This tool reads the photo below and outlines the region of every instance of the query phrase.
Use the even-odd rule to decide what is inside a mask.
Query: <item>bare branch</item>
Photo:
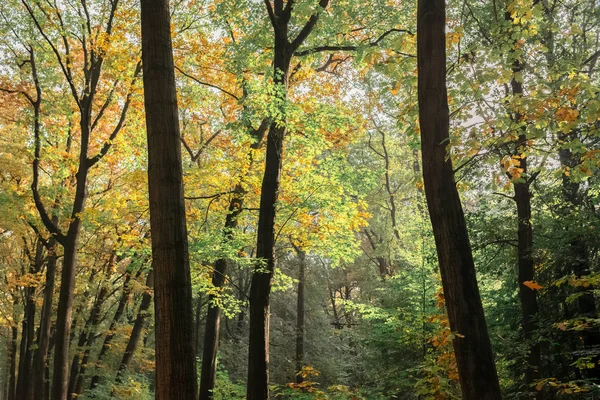
[[[28,13],[32,19],[37,29],[40,33],[46,42],[48,43],[56,57],[60,67],[66,79],[71,91],[73,97],[77,105],[81,110],[81,105],[78,94],[73,82],[72,76],[69,69],[65,64],[60,53],[57,48],[52,42],[42,27],[29,4],[24,0],[22,0],[22,4],[26,7]]]
[[[385,39],[389,35],[396,32],[401,33],[405,33],[411,36],[415,34],[408,30],[404,29],[393,28],[386,31],[382,34],[374,41],[366,44],[360,45],[330,45],[318,46],[314,48],[309,49],[300,51],[297,51],[293,54],[296,56],[305,56],[311,54],[320,52],[333,51],[356,51],[360,47],[375,47],[379,45],[381,41]],[[397,53],[410,57],[416,57],[413,55],[401,53]]]
[[[231,191],[222,192],[211,195],[195,196],[186,196],[185,199],[187,200],[191,200],[210,199],[214,199],[225,195],[234,193],[236,191],[231,190]]]
[[[264,2],[266,6],[270,21],[275,31],[276,29],[277,31],[277,24],[273,8],[271,4],[270,0],[264,0]]]
[[[185,72],[180,68],[177,66],[175,66],[175,69],[183,75],[199,84],[217,89],[218,90],[225,94],[226,94],[239,101],[239,97],[232,93],[218,86],[205,82],[201,81],[197,78]]]

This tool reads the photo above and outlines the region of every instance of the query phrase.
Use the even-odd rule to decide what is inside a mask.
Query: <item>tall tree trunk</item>
[[[279,110],[278,121],[272,122],[268,132],[265,167],[261,190],[257,236],[257,259],[261,261],[255,266],[250,291],[250,302],[249,357],[247,388],[247,400],[269,400],[269,302],[275,263],[274,256],[275,234],[274,228],[282,165],[283,145],[286,128],[285,103],[287,99],[288,78],[291,59],[294,53],[310,34],[318,20],[320,12],[328,6],[330,0],[320,0],[319,9],[312,15],[293,40],[289,40],[288,26],[295,2],[291,1],[284,4],[282,0],[275,0],[273,6],[269,0],[265,0],[267,11],[274,30],[274,83],[277,88],[276,93]]]
[[[124,373],[128,370],[138,345],[148,318],[149,316],[148,311],[152,301],[152,293],[150,289],[154,284],[154,272],[150,271],[147,277],[146,286],[148,287],[142,296],[140,307],[128,342],[122,359],[117,372],[117,382],[121,383]]]
[[[261,261],[256,267],[253,274],[250,292],[250,323],[249,346],[249,359],[247,393],[247,400],[264,400],[269,398],[269,302],[273,274],[275,265],[274,252],[275,233],[274,229],[276,206],[278,196],[282,163],[283,139],[286,130],[285,126],[274,122],[271,126],[268,134],[265,170],[262,185],[258,226],[257,257]],[[276,84],[286,88],[289,65],[289,59],[287,47],[287,37],[276,39],[275,50],[275,76]],[[285,102],[285,97],[280,101]]]
[[[216,363],[219,341],[221,308],[214,303],[216,295],[210,294],[208,302],[208,311],[206,323],[203,348],[202,365],[200,381],[200,400],[208,400],[213,398],[213,390],[215,385],[216,375]],[[215,262],[212,283],[215,288],[221,288],[224,283],[228,260],[226,259],[220,259]]]
[[[191,283],[187,236],[178,114],[171,35],[169,0],[141,0],[142,51],[144,94],[148,147],[148,172],[152,253],[153,258],[156,341],[156,399],[196,399],[197,386],[193,336],[193,317]]]
[[[418,87],[419,112],[422,146],[423,170],[426,197],[435,239],[451,331],[458,333],[453,341],[463,399],[471,400],[502,399],[486,323],[476,278],[476,274],[464,216],[453,173],[452,162],[447,156],[446,147],[449,137],[449,117],[446,82],[446,17],[444,0],[419,0],[417,21]]]
[[[521,176],[517,178],[508,173],[508,178],[514,181],[514,200],[516,204],[518,223],[518,265],[519,297],[521,302],[523,335],[525,341],[530,343],[525,372],[525,382],[529,390],[535,391],[531,384],[540,377],[541,357],[540,344],[532,342],[532,335],[536,327],[534,320],[538,310],[536,292],[523,283],[534,281],[534,263],[532,255],[533,245],[533,239],[530,184],[535,177],[528,174],[528,163],[526,152],[528,139],[525,125],[522,122],[522,114],[516,110],[511,113],[511,119],[515,125],[520,125],[518,139],[514,142],[515,147],[513,157],[517,157],[520,162]],[[511,57],[515,57],[512,61],[511,67],[513,74],[511,81],[511,87],[513,99],[520,100],[524,94],[523,85],[517,76],[522,74],[523,64],[511,51]],[[513,24],[511,14],[508,10],[505,14],[505,20]],[[543,392],[536,392],[536,397],[541,398]]]
[[[63,239],[64,252],[57,315],[52,388],[52,400],[67,400],[69,373],[69,352],[71,333],[74,292],[76,277],[77,256],[81,227],[81,215],[84,210],[87,197],[87,179],[89,170],[88,155],[88,148],[90,136],[91,116],[91,97],[83,100],[80,126],[81,130],[81,145],[79,159],[79,168],[76,174],[76,189],[71,216],[71,221],[66,235]]]
[[[40,327],[38,337],[38,348],[34,356],[32,384],[33,399],[46,399],[47,395],[46,391],[45,372],[48,362],[49,346],[50,342],[51,320],[53,312],[52,307],[54,294],[57,259],[56,252],[56,240],[52,237],[48,243],[48,250],[46,266],[45,283],[43,299],[43,304],[40,319]]]

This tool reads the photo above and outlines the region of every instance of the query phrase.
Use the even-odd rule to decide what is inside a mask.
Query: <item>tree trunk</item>
[[[131,274],[127,273],[123,286],[122,294],[113,318],[110,325],[102,346],[96,362],[99,365],[110,348],[110,346],[115,335],[115,330],[122,316],[131,293],[131,287],[130,283],[131,279]],[[90,383],[90,389],[94,389],[100,383],[100,377],[98,374],[94,374]],[[141,269],[136,276],[137,277],[141,273]]]
[[[540,377],[541,358],[540,343],[532,343],[532,334],[536,327],[534,319],[538,311],[536,292],[523,283],[534,280],[534,263],[532,255],[533,245],[533,233],[531,221],[532,217],[531,210],[531,196],[530,185],[533,178],[528,175],[528,161],[526,155],[527,141],[526,126],[519,128],[518,139],[514,142],[515,150],[512,156],[517,157],[520,162],[519,166],[522,170],[521,175],[518,179],[513,178],[511,174],[507,173],[508,177],[514,180],[514,198],[517,210],[518,226],[518,269],[519,291],[522,313],[522,323],[524,340],[530,344],[525,371],[525,383],[528,390],[536,392],[536,397],[540,398],[544,393],[533,390],[532,383]],[[515,57],[511,67],[513,74],[511,81],[512,96],[516,99],[522,98],[524,92],[522,83],[517,78],[517,74],[522,74],[523,66],[519,59]],[[522,124],[522,114],[518,111],[511,112],[511,118],[514,124]],[[513,22],[510,12],[506,11],[505,20]]]
[[[193,337],[193,320],[191,282],[188,250],[178,113],[172,48],[169,4],[168,0],[141,0],[142,49],[144,97],[148,143],[148,172],[152,253],[153,258],[156,341],[156,399],[196,399],[197,386]]]
[[[274,1],[274,6],[267,0],[265,2],[270,20],[274,30],[274,82],[279,109],[278,120],[271,123],[267,137],[265,169],[262,183],[257,232],[257,259],[261,260],[255,266],[250,289],[250,299],[249,358],[247,388],[247,400],[269,400],[269,302],[275,264],[274,255],[275,235],[274,228],[282,165],[283,142],[286,131],[285,103],[287,99],[288,79],[291,58],[296,50],[307,39],[318,20],[319,11],[311,16],[295,38],[290,42],[288,35],[288,25],[292,14],[293,2]],[[321,0],[318,7],[325,9],[330,1]]]
[[[296,368],[296,382],[301,384],[303,378],[300,372],[304,366],[304,346],[305,324],[305,309],[304,305],[305,301],[305,277],[306,257],[306,253],[300,249],[299,249],[294,246],[296,250],[300,263],[298,277],[297,300],[296,338],[295,366]]]
[[[31,287],[27,287],[24,289],[25,295],[25,304],[24,315],[22,323],[20,349],[20,353],[18,369],[16,393],[16,397],[23,400],[28,399],[31,386],[29,384],[32,353],[31,346],[33,345],[34,335],[34,327],[35,311],[36,311],[34,295],[33,291]]]
[[[128,370],[138,345],[147,320],[149,316],[148,311],[152,301],[152,293],[150,289],[154,284],[154,272],[150,271],[147,277],[146,284],[147,288],[143,295],[139,310],[128,342],[121,362],[117,372],[117,382],[121,383],[124,373]]]
[[[12,335],[9,350],[9,355],[10,359],[9,370],[8,395],[8,400],[16,400],[15,392],[16,388],[16,365],[17,351],[18,329],[14,324],[11,328]]]
[[[208,311],[206,321],[203,349],[202,365],[200,381],[200,400],[208,400],[212,399],[216,376],[216,360],[218,351],[221,309],[215,302],[215,296],[211,294],[208,300]],[[246,193],[241,182],[234,188],[223,230],[223,233],[226,241],[231,241],[233,238],[233,231],[237,226],[238,218],[242,210]],[[212,280],[213,287],[220,288],[224,285],[229,260],[221,258],[215,262]],[[268,127],[268,123],[266,118],[257,129],[252,130],[251,134],[257,140],[250,146],[253,151],[260,148],[264,134]],[[250,157],[253,155],[251,150]]]
[[[71,366],[71,371],[68,392],[68,398],[73,399],[78,397],[82,388],[83,380],[83,375],[85,372],[89,358],[90,349],[95,339],[95,334],[96,328],[99,322],[101,308],[108,293],[108,289],[105,284],[100,290],[93,305],[85,325],[80,334],[78,345],[78,352],[73,359]],[[110,266],[108,266],[106,271],[110,271]],[[108,262],[112,263],[113,261]]]
[[[268,133],[265,171],[262,185],[258,226],[257,259],[262,261],[255,267],[250,290],[250,315],[249,358],[247,392],[247,400],[265,400],[269,399],[269,303],[270,294],[274,269],[274,250],[275,234],[274,229],[276,206],[278,196],[282,163],[283,139],[286,130],[285,126],[278,123],[272,123]],[[287,87],[288,64],[287,38],[276,40],[275,55],[276,85]],[[285,101],[285,97],[280,101]]]
[[[25,300],[25,304],[24,317],[22,323],[21,352],[21,356],[19,360],[19,364],[16,394],[17,398],[25,400],[30,399],[33,394],[32,387],[30,383],[31,378],[31,371],[33,355],[33,351],[32,347],[34,343],[36,306],[35,297],[35,287],[30,286],[24,288]],[[31,261],[29,272],[34,274],[39,272],[43,266],[44,260],[44,246],[42,241],[38,239],[36,243],[35,255]]]
[[[88,157],[88,148],[90,136],[91,116],[91,98],[87,97],[82,100],[82,106],[80,126],[81,130],[81,145],[79,159],[79,166],[76,176],[76,189],[68,232],[64,238],[64,250],[59,297],[57,312],[56,332],[52,389],[52,400],[66,400],[68,391],[69,373],[69,354],[72,320],[72,313],[76,275],[78,244],[81,227],[81,215],[84,210],[87,197],[87,179],[89,170]]]
[[[208,311],[206,323],[203,347],[202,368],[200,382],[200,400],[209,400],[213,398],[213,393],[216,377],[216,361],[219,343],[219,337],[221,308],[215,302],[217,296],[210,294],[208,301]],[[240,183],[235,188],[229,207],[224,228],[224,234],[227,241],[233,240],[233,231],[237,226],[237,219],[242,210],[245,193]],[[224,284],[229,260],[222,258],[215,262],[212,280],[212,285],[216,288],[221,288]]]
[[[451,160],[447,157],[446,146],[449,139],[449,116],[446,83],[446,57],[445,38],[446,17],[444,0],[419,0],[417,21],[418,87],[419,112],[422,146],[423,170],[426,197],[435,240],[447,309],[451,330],[458,334],[453,341],[463,399],[472,400],[502,399],[482,305],[478,289],[474,264],[463,212],[455,182]]]
[[[54,293],[57,258],[56,253],[56,240],[53,238],[48,241],[48,251],[46,267],[46,280],[44,289],[43,304],[41,312],[39,333],[38,340],[38,348],[34,356],[32,384],[33,394],[33,399],[46,399],[48,394],[46,391],[45,372],[48,362],[49,346],[50,342],[51,320],[53,312],[52,307]]]

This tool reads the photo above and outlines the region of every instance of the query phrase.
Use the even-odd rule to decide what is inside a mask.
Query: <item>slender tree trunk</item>
[[[269,300],[275,264],[274,255],[274,244],[275,234],[274,230],[275,214],[275,207],[278,196],[281,168],[283,144],[283,138],[286,127],[273,123],[269,131],[267,142],[266,168],[262,186],[258,227],[257,258],[262,261],[255,269],[252,279],[250,294],[250,325],[247,400],[264,400],[269,399],[269,318]],[[283,73],[276,73],[287,77],[287,69],[279,69]],[[278,53],[278,45],[274,53]],[[281,62],[275,64],[281,66]]]
[[[197,386],[193,336],[193,311],[182,171],[180,136],[171,36],[169,0],[141,0],[142,51],[144,94],[148,143],[148,173],[153,266],[156,339],[156,399],[194,400],[197,395]]]
[[[16,367],[17,351],[18,329],[16,325],[11,327],[12,336],[9,348],[9,355],[10,359],[9,370],[8,395],[8,400],[16,400],[15,392],[16,388]]]
[[[48,251],[45,276],[46,280],[44,289],[43,302],[40,319],[40,325],[38,341],[38,348],[34,356],[32,384],[33,394],[33,399],[45,399],[47,395],[46,391],[45,372],[48,362],[49,346],[50,342],[51,320],[53,312],[52,307],[54,294],[57,259],[56,254],[56,240],[51,238],[48,244]]]
[[[115,329],[120,321],[131,293],[131,287],[130,283],[131,279],[131,274],[128,272],[124,281],[122,293],[115,313],[108,330],[96,362],[99,365],[110,348],[110,346],[115,335]],[[94,389],[100,383],[100,377],[97,373],[93,375],[90,384],[90,389]],[[136,276],[137,277],[141,273],[141,269]]]
[[[500,389],[476,278],[476,274],[462,207],[456,185],[451,161],[447,156],[446,147],[449,137],[449,117],[446,82],[446,60],[445,35],[446,17],[444,0],[418,0],[417,29],[418,93],[424,180],[426,197],[435,239],[446,304],[451,330],[458,334],[453,341],[463,399],[468,400],[490,400],[501,399]]]
[[[374,258],[377,262],[379,269],[380,278],[385,279],[391,272],[391,268],[390,264],[383,255],[379,255]],[[374,232],[369,229],[365,229],[364,231],[370,245],[374,252],[378,250],[381,240],[376,243],[374,235],[376,236]]]
[[[213,394],[216,378],[216,362],[219,343],[219,339],[221,308],[215,302],[217,296],[210,294],[208,301],[208,314],[207,314],[203,348],[202,366],[200,384],[200,400],[208,400],[213,398]],[[233,231],[237,226],[237,219],[242,210],[245,193],[240,183],[235,188],[229,207],[224,228],[224,234],[227,241],[233,240]],[[222,258],[215,262],[212,280],[212,285],[216,288],[222,288],[224,284],[229,260]]]
[[[32,393],[30,382],[31,377],[30,372],[33,352],[31,348],[34,342],[35,328],[34,324],[36,308],[34,294],[34,288],[25,288],[25,294],[26,300],[24,318],[22,324],[21,345],[21,356],[19,360],[18,376],[17,383],[16,395],[18,399],[28,399]]]
[[[300,30],[294,39],[290,41],[288,27],[295,2],[275,0],[272,5],[270,0],[264,1],[274,32],[274,83],[276,88],[278,109],[277,121],[272,122],[268,132],[265,167],[261,190],[257,236],[257,259],[261,261],[256,265],[253,273],[250,294],[249,364],[248,369],[247,400],[269,400],[269,304],[271,287],[275,264],[274,255],[275,235],[274,228],[281,173],[283,152],[283,144],[286,128],[285,104],[287,100],[288,78],[291,59],[298,48],[307,38],[315,27],[320,13],[329,5],[329,0],[319,0],[319,7]]]
[[[31,383],[31,371],[33,355],[33,351],[32,347],[34,343],[36,306],[35,297],[35,287],[31,287],[24,288],[25,302],[24,318],[22,322],[21,353],[19,364],[16,394],[17,398],[25,400],[30,399],[33,394]],[[44,260],[44,246],[42,241],[38,239],[35,246],[35,254],[30,264],[29,272],[34,274],[39,272],[43,266]]]
[[[69,373],[69,352],[71,333],[74,292],[76,277],[77,254],[81,227],[81,215],[84,210],[87,197],[88,156],[88,148],[90,135],[91,99],[87,98],[83,100],[80,126],[81,130],[81,145],[79,159],[79,168],[76,174],[76,189],[71,216],[71,222],[64,240],[64,250],[58,306],[56,327],[52,392],[51,396],[52,400],[67,400]]]
[[[215,303],[215,296],[211,294],[208,300],[208,311],[206,321],[203,349],[202,365],[200,381],[200,400],[209,400],[213,398],[213,394],[216,378],[216,362],[219,345],[219,335],[221,310],[218,304]],[[224,226],[223,233],[226,241],[231,241],[233,238],[233,230],[237,227],[237,223],[239,215],[242,211],[246,193],[241,182],[236,185],[233,191],[233,195],[228,208],[228,212]],[[221,258],[215,262],[212,283],[213,287],[220,288],[224,285],[229,260]],[[256,140],[251,146],[252,150],[258,149],[261,145],[265,132],[269,126],[266,118],[261,124],[259,128],[252,130],[251,134]],[[252,151],[249,156],[252,157]]]
[[[104,285],[100,290],[93,305],[85,325],[80,334],[78,345],[78,352],[72,360],[68,392],[68,398],[71,399],[78,397],[82,388],[83,380],[83,375],[85,372],[89,358],[90,349],[95,339],[95,334],[96,328],[99,322],[101,308],[108,293],[107,285]],[[106,269],[110,272],[110,266]]]
[[[147,278],[146,285],[148,288],[142,296],[142,299],[135,322],[122,359],[117,372],[117,382],[121,383],[124,375],[128,370],[140,340],[149,315],[148,311],[152,302],[152,293],[149,288],[151,288],[154,284],[154,272],[150,271]]]
[[[512,157],[517,157],[520,162],[519,166],[522,170],[521,177],[517,179],[513,178],[511,174],[507,174],[510,179],[514,179],[514,198],[517,210],[518,226],[518,265],[519,297],[521,302],[523,335],[525,340],[530,343],[525,372],[525,382],[529,390],[535,391],[531,384],[540,377],[541,359],[540,343],[532,343],[532,335],[536,328],[534,320],[538,310],[536,292],[523,283],[534,280],[534,263],[532,255],[533,245],[533,239],[530,184],[533,178],[528,173],[528,162],[526,154],[528,136],[525,125],[519,129],[518,138],[515,142],[515,151]],[[511,81],[512,96],[516,99],[521,99],[524,92],[522,82],[517,78],[517,74],[522,74],[523,65],[519,59],[515,57],[511,67],[513,74]],[[522,124],[522,114],[518,111],[511,112],[511,118],[515,124]],[[506,11],[505,20],[513,22],[510,12]],[[543,392],[536,392],[536,397],[541,398]]]
[[[305,325],[305,279],[306,257],[306,253],[300,249],[294,246],[296,250],[300,263],[298,277],[297,300],[296,338],[295,366],[296,368],[296,382],[301,384],[303,378],[300,372],[304,366],[304,347]]]

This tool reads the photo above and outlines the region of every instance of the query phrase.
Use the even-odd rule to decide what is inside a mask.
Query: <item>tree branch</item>
[[[183,75],[199,84],[217,89],[218,90],[225,94],[226,94],[239,101],[239,97],[232,93],[218,86],[205,82],[201,81],[197,78],[185,72],[180,68],[177,66],[175,66],[175,69]]]
[[[101,158],[105,156],[112,146],[112,144],[118,134],[121,130],[124,124],[129,107],[131,103],[132,96],[136,81],[142,68],[141,61],[138,61],[134,73],[130,86],[130,88],[126,96],[126,99],[117,124],[110,136],[108,140],[104,143],[99,153],[93,157],[87,159],[88,168],[90,168],[96,164]]]
[[[375,41],[367,43],[366,45],[330,45],[318,46],[314,48],[301,51],[297,51],[293,54],[296,56],[304,56],[315,53],[329,51],[356,51],[360,46],[369,47],[376,47],[383,40],[389,35],[394,32],[405,33],[411,36],[414,36],[414,33],[406,29],[402,29],[392,28],[379,36]],[[402,54],[411,57],[415,57],[414,55]]]
[[[277,24],[273,8],[271,4],[270,0],[264,0],[264,2],[266,6],[270,21],[275,31],[276,29],[277,31]]]
[[[291,42],[291,52],[295,53],[298,48],[306,39],[311,33],[319,18],[320,12],[326,9],[329,3],[329,0],[320,0],[319,5],[321,9],[311,16],[307,22],[298,34],[296,38]]]

